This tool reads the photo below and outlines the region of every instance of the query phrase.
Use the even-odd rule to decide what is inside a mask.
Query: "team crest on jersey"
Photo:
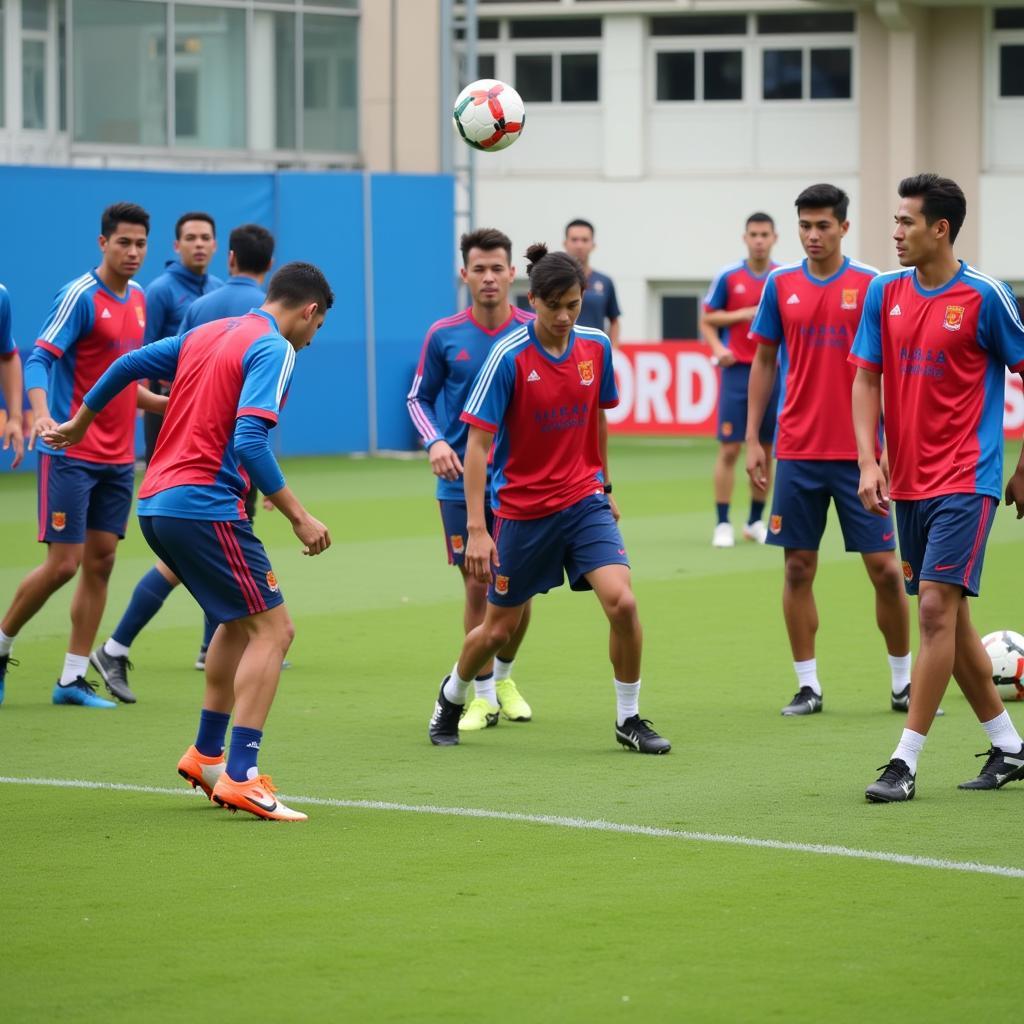
[[[509,588],[509,576],[497,575],[495,578],[495,592],[500,595],[507,595]]]
[[[857,308],[859,289],[842,289],[841,308],[847,310],[854,310]]]
[[[279,589],[279,585],[275,574],[272,570],[268,570],[266,574],[266,580],[268,588],[272,593],[276,593]]]
[[[464,551],[464,540],[462,534],[454,534],[450,536],[450,542],[453,553],[458,554],[462,554]]]
[[[733,424],[730,422],[723,422],[721,428],[721,433],[726,437],[730,437],[733,432]]]
[[[51,515],[51,526],[54,531],[59,532],[63,531],[66,526],[66,513],[54,511]]]
[[[146,322],[144,308],[139,305],[134,305],[134,309],[139,327],[144,329]]]
[[[913,581],[914,575],[911,564],[907,561],[902,561],[902,568],[904,579],[908,582]]]
[[[944,328],[950,331],[957,331],[961,328],[965,307],[956,305],[947,305],[945,310],[943,324]]]
[[[594,380],[594,367],[593,360],[584,360],[577,363],[581,385],[590,386]]]
[[[773,535],[777,535],[781,532],[782,526],[782,515],[771,515],[769,526],[770,531]]]

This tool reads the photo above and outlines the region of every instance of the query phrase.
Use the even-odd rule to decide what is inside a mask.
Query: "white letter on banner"
[[[659,352],[645,352],[636,354],[636,400],[635,419],[637,423],[651,423],[652,415],[655,422],[669,424],[674,422],[668,396],[671,385],[672,367],[668,358]]]
[[[1020,377],[1006,370],[1006,379],[1004,409],[1004,429],[1008,431],[1017,431],[1024,427],[1024,391],[1022,391]]]
[[[676,366],[676,383],[677,387],[676,408],[677,422],[684,424],[703,423],[715,410],[717,398],[717,377],[707,356],[700,353],[682,352],[677,355]],[[699,399],[695,398],[699,391]]]
[[[632,411],[634,395],[634,380],[633,369],[628,356],[616,349],[613,353],[613,364],[616,376],[616,382],[619,399],[618,406],[604,410],[609,424],[618,424],[630,418]]]

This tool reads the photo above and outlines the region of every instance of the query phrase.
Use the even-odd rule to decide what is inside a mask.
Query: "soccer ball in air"
[[[982,642],[991,660],[993,680],[1003,700],[1024,700],[1024,635],[1008,630],[1002,630],[987,634],[982,638]]]
[[[503,82],[491,79],[481,79],[465,87],[456,100],[453,112],[454,124],[461,138],[474,149],[491,152],[505,149],[518,139],[522,132],[525,122],[525,109],[522,99],[516,91]]]

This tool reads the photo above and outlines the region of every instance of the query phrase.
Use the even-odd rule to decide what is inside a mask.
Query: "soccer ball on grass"
[[[992,677],[1003,701],[1024,700],[1024,635],[1008,630],[1001,630],[987,634],[981,640],[992,663]]]
[[[506,148],[519,138],[525,123],[525,110],[523,102],[518,93],[507,84],[494,79],[481,79],[465,87],[456,100],[453,112],[453,120],[460,137],[469,145],[475,149],[487,152],[495,152]]]

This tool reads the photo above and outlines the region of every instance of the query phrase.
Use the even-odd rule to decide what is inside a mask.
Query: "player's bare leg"
[[[106,603],[109,580],[113,570],[119,538],[115,534],[105,531],[87,530],[82,559],[80,576],[71,604],[71,632],[69,652],[75,655],[87,657],[92,649]]]
[[[954,669],[957,621],[962,595],[961,587],[934,581],[921,580],[918,603],[920,640],[919,651],[912,670],[912,698],[907,720],[907,728],[923,737],[927,735]]]
[[[979,721],[984,723],[1005,712],[1005,707],[992,680],[992,665],[970,617],[969,600],[966,596],[961,596],[956,623],[955,647],[953,676]]]
[[[901,567],[895,552],[882,551],[862,554],[864,564],[875,591],[876,623],[885,640],[891,675],[891,708],[899,712],[906,712],[909,707],[911,691],[911,670],[909,604],[906,597]]]
[[[250,633],[235,622],[220,624],[214,633],[209,646],[205,666],[205,687],[203,708],[217,713],[230,714],[234,707],[235,697],[235,680],[239,665],[248,645]]]
[[[799,689],[791,701],[782,710],[783,716],[800,716],[819,712],[822,708],[821,687],[817,677],[815,650],[815,637],[820,624],[812,587],[818,566],[818,552],[811,550],[785,548],[783,602],[784,618],[790,643]]]
[[[15,637],[25,625],[44,605],[50,596],[62,587],[74,577],[82,561],[84,544],[72,544],[50,543],[43,563],[25,576],[19,585],[9,608],[0,623],[0,628],[8,637]]]
[[[281,665],[294,637],[294,628],[285,605],[278,605],[272,609],[228,623],[222,624],[221,629],[230,626],[245,633],[246,643],[238,662],[234,680],[235,710],[235,726],[245,728],[262,730],[275,696],[281,672]]]
[[[712,541],[712,547],[731,547],[735,545],[735,532],[728,518],[722,518],[727,512],[734,491],[735,465],[741,450],[740,442],[720,442],[714,470],[714,491],[719,520],[716,525]]]

